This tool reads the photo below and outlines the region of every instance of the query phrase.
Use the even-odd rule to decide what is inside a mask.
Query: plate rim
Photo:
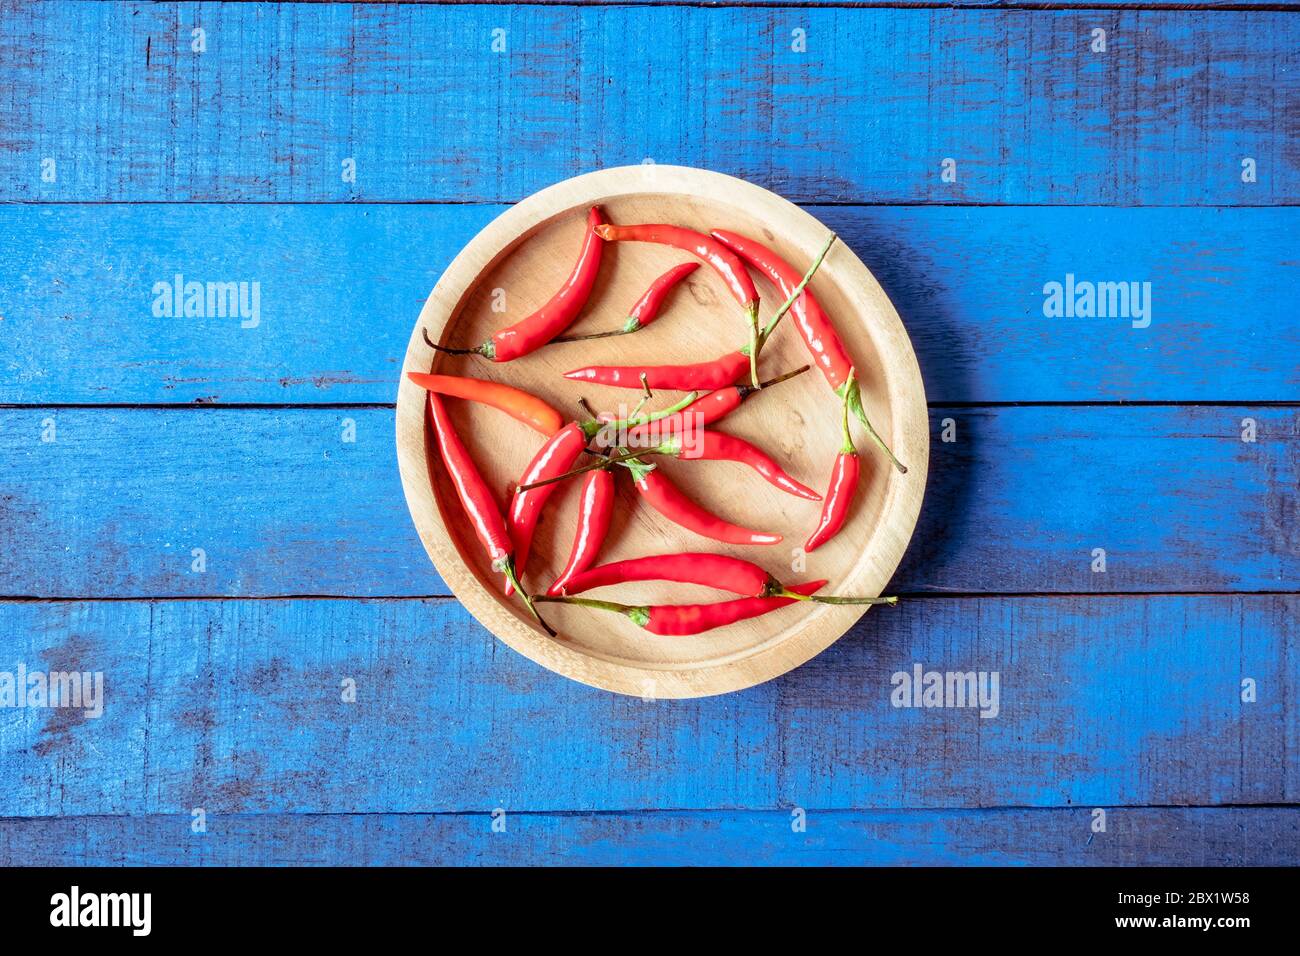
[[[685,166],[646,164],[609,168],[582,174],[541,189],[496,216],[461,249],[437,280],[416,319],[403,361],[395,412],[395,442],[404,498],[427,555],[455,598],[493,635],[527,658],[563,676],[610,692],[646,698],[683,699],[735,692],[768,681],[806,663],[847,633],[869,606],[819,607],[823,611],[779,639],[758,645],[739,660],[699,664],[675,670],[633,665],[580,651],[544,634],[513,608],[507,608],[480,573],[464,561],[446,525],[442,504],[432,489],[424,390],[409,380],[407,371],[427,372],[435,355],[420,335],[423,327],[437,340],[483,274],[509,254],[528,235],[576,208],[623,197],[648,194],[679,195],[737,206],[782,225],[783,238],[804,248],[819,249],[828,228],[807,210],[761,186],[722,173]],[[890,474],[881,516],[868,541],[875,553],[864,547],[849,577],[872,582],[854,591],[878,595],[895,573],[915,530],[928,478],[929,418],[920,366],[901,317],[871,271],[845,242],[838,242],[822,266],[858,304],[870,299],[875,320],[865,333],[892,346],[887,350],[874,343],[883,367],[893,443],[909,474]]]

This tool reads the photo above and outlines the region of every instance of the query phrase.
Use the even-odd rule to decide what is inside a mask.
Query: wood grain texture
[[[1300,197],[1300,21],[1286,12],[1062,11],[493,6],[22,4],[7,0],[0,24],[0,122],[0,198],[45,201],[186,201],[513,200],[582,171],[651,160],[730,172],[798,201],[1171,205],[1295,203]],[[1108,28],[1108,53],[1088,50],[1094,27]],[[1258,182],[1241,182],[1242,157],[1258,161]],[[957,159],[957,182],[941,181],[940,162]],[[206,53],[191,51],[191,30],[206,30]],[[806,30],[807,53],[792,51],[792,30]],[[41,180],[43,159],[56,160],[56,181]],[[355,182],[340,175],[345,157],[357,160]],[[493,30],[504,30],[505,52],[492,53]]]
[[[0,403],[248,402],[289,403],[392,402],[410,323],[445,266],[504,205],[183,205],[0,205],[0,258],[11,265],[0,278]],[[1300,277],[1293,235],[1300,231],[1300,209],[1225,208],[877,207],[813,206],[809,208],[870,266],[895,304],[916,347],[931,402],[1294,400],[1300,397],[1300,335],[1290,297]],[[1043,285],[1071,274],[1088,281],[1151,281],[1152,324],[1144,330],[1123,319],[1045,319]],[[155,318],[153,285],[173,282],[177,271],[192,281],[260,283],[259,324],[243,329],[239,317]],[[635,355],[680,332],[681,314],[670,307],[660,331],[626,342]]]
[[[392,409],[198,409],[0,409],[0,540],[0,595],[84,597],[336,594],[362,596],[446,594],[412,528],[393,463]],[[1216,407],[1031,407],[931,409],[932,473],[914,541],[889,588],[901,591],[1044,592],[1297,590],[1300,574],[1296,488],[1300,481],[1300,413],[1294,408]],[[609,554],[637,555],[638,507],[625,483]],[[539,531],[537,554],[568,552],[574,511],[560,503]],[[752,430],[752,409],[742,408],[729,419],[729,430],[787,458],[794,446]],[[540,439],[518,424],[518,454],[526,456]],[[838,574],[813,554],[806,569],[809,577]],[[671,462],[673,469],[728,469],[725,463]],[[1258,442],[1241,442],[1241,421],[1256,420]],[[1091,572],[1095,547],[1107,550],[1107,573]],[[511,475],[489,466],[492,481],[504,497]],[[206,551],[206,572],[192,571],[194,547]],[[758,557],[780,573],[788,554]],[[956,441],[943,441],[944,421],[952,419]],[[355,442],[342,441],[348,420],[355,424]],[[52,420],[56,442],[40,440]],[[708,497],[718,509],[727,509],[726,498]]]
[[[1300,856],[1296,807],[1298,778],[1296,594],[1101,597],[1104,591],[1297,591],[1300,421],[1295,408],[963,408],[983,402],[1296,402],[1295,210],[1300,193],[1300,19],[1287,12],[659,7],[37,4],[0,1],[0,203],[0,320],[0,402],[32,405],[0,414],[0,595],[75,595],[113,600],[0,602],[1,672],[16,665],[105,671],[109,704],[99,721],[65,711],[0,711],[0,863],[772,863],[1293,864]],[[646,158],[719,168],[773,189],[812,207],[878,274],[915,340],[930,394],[936,467],[915,544],[893,582],[902,590],[1064,592],[1060,597],[927,597],[867,618],[830,651],[777,681],[720,700],[649,702],[606,695],[551,675],[499,645],[451,600],[159,600],[159,595],[442,594],[406,516],[392,464],[392,408],[177,410],[47,408],[62,403],[390,403],[410,321],[445,264],[501,207],[571,174]],[[1001,672],[1001,715],[890,707],[890,675],[911,665]],[[1064,277],[1153,281],[1154,324],[1041,318],[1042,285]],[[155,319],[150,288],[178,271],[201,280],[262,282],[262,322]],[[191,807],[209,809],[208,837],[189,833]],[[1108,834],[1090,834],[1092,806],[1108,806]],[[508,834],[487,833],[493,807],[509,811]],[[789,831],[793,806],[810,808],[808,833]],[[1238,441],[1245,416],[1260,422],[1259,443]],[[1096,26],[1109,32],[1105,56],[1087,50]],[[1108,549],[1107,574],[1089,571],[1093,547]],[[358,703],[338,700],[343,677],[357,680]],[[1259,182],[1241,182],[1244,156],[1258,160]],[[940,180],[941,158],[958,160],[957,183]],[[1244,677],[1258,682],[1258,703],[1239,701]],[[207,52],[189,50],[193,27],[207,30]],[[807,30],[808,53],[789,49],[793,29]],[[568,515],[542,532],[568,542]],[[940,441],[942,419],[954,419],[957,442]]]
[[[1294,695],[1298,672],[1296,596],[918,599],[863,618],[851,634],[806,665],[772,682],[721,697],[674,701],[617,696],[564,679],[507,650],[451,599],[0,603],[0,633],[13,634],[2,669],[103,671],[105,684],[103,717],[66,710],[8,710],[0,726],[0,759],[12,784],[0,790],[0,816],[211,813],[507,811],[846,808],[1177,806],[1295,802],[1300,779]],[[999,672],[999,715],[985,719],[972,708],[899,708],[892,705],[893,675],[919,664],[926,670]],[[1240,701],[1244,678],[1255,680],[1256,702]],[[341,685],[355,680],[356,703],[342,702]]]
[[[206,834],[192,834],[190,815],[0,819],[0,865],[118,866],[427,865],[579,865],[592,866],[663,865],[1110,866],[1287,866],[1300,859],[1300,808],[1109,808],[1104,833],[1092,833],[1092,808],[1015,810],[805,811],[805,832],[793,832],[791,811],[665,812],[600,814],[506,814],[506,832],[492,832],[492,814],[260,815],[209,815]]]

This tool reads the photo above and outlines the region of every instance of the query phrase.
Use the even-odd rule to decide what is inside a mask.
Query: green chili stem
[[[747,317],[749,324],[749,341],[747,351],[749,362],[751,386],[756,389],[763,387],[758,379],[757,364],[758,355],[761,348],[761,337],[759,331],[759,323],[757,302],[747,308]]]
[[[584,473],[638,458],[643,455],[664,454],[674,454],[677,450],[675,442],[669,441],[650,448],[630,452],[620,448],[617,454],[606,456],[597,461],[589,463],[559,475],[553,476],[525,485],[517,486],[516,491],[522,492],[560,482]]]
[[[539,594],[532,596],[532,600],[541,603],[565,603],[595,609],[611,611],[625,614],[632,610],[634,606],[620,603],[597,599]]]
[[[558,635],[541,616],[535,607],[533,599],[523,588],[516,571],[512,557],[508,556],[497,562],[496,570],[504,572],[513,587],[523,600],[528,610],[549,636],[554,637]]]
[[[661,410],[643,415],[638,414],[635,410],[633,415],[625,419],[601,422],[583,399],[578,400],[591,417],[589,422],[581,423],[584,433],[589,440],[607,426],[618,428],[632,428],[662,419],[685,409],[699,397],[698,391],[692,391],[678,401]],[[644,404],[644,399],[638,408]]]
[[[844,399],[842,403],[842,439],[841,454],[856,454],[856,448],[853,442],[849,424],[849,402],[848,395],[850,390],[846,388]],[[855,369],[850,367],[849,376],[849,381],[855,381]]]
[[[421,332],[425,343],[435,350],[442,353],[455,356],[471,355],[473,354],[491,357],[488,353],[487,347],[484,344],[474,348],[455,348],[443,346],[432,341],[426,329],[422,327]]]
[[[650,401],[653,395],[652,391],[648,385],[648,373],[642,371],[638,377],[642,387],[642,397],[638,404],[634,409],[631,418],[636,418],[644,407],[646,403]]]
[[[783,588],[772,596],[831,605],[895,605],[899,602],[896,596],[887,596],[872,598],[829,596],[805,595]]]
[[[763,329],[759,337],[759,349],[764,344],[776,326],[803,293],[806,287],[820,267],[822,263],[836,239],[836,234],[831,233],[821,250],[799,283],[775,314]]]
[[[798,368],[787,372],[765,382],[760,383],[759,390],[776,385],[793,378],[809,370],[811,366],[806,364]],[[739,387],[743,395],[747,395],[757,390],[750,386],[746,385]]]
[[[852,372],[849,377],[841,387],[844,391],[843,397],[848,405],[852,407],[857,417],[866,429],[872,440],[889,459],[901,474],[906,474],[908,470],[896,457],[892,451],[876,431],[869,420],[861,401],[860,388]]]
[[[562,343],[577,342],[619,336],[634,333],[644,327],[636,318],[629,317],[622,328],[577,335],[556,337],[550,341],[553,343]]]
[[[539,602],[561,603],[593,609],[615,612],[624,615],[641,627],[645,627],[648,623],[650,615],[650,608],[646,606],[634,606],[596,599],[561,596],[535,595],[533,599]]]

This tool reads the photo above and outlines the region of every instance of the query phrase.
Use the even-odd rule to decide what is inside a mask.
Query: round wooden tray
[[[580,394],[602,411],[636,404],[636,392],[569,382],[561,373],[583,365],[695,362],[723,354],[746,341],[741,311],[712,270],[703,265],[670,297],[658,322],[637,334],[582,343],[554,344],[513,363],[437,355],[422,340],[420,328],[445,346],[473,346],[535,309],[559,287],[573,265],[590,205],[599,204],[613,223],[667,222],[699,229],[723,228],[760,238],[802,271],[829,234],[813,216],[767,190],[725,175],[686,167],[642,165],[597,171],[546,188],[514,206],[484,228],[452,262],[427,299],[410,338],[403,371],[439,371],[507,382],[542,396],[565,415],[577,417]],[[828,577],[827,593],[875,596],[883,591],[904,553],[918,517],[927,474],[929,443],[927,408],[919,367],[906,332],[886,294],[851,249],[837,241],[810,285],[851,351],[869,418],[910,470],[897,474],[859,428],[856,433],[863,464],[861,484],[849,521],[834,540],[800,561],[800,546],[817,522],[821,505],[784,494],[743,466],[722,462],[659,461],[666,474],[703,504],[735,522],[786,536],[779,545],[738,547],[701,538],[667,521],[638,500],[628,476],[621,473],[613,526],[599,562],[676,551],[724,551],[758,562],[785,583]],[[756,619],[691,637],[656,637],[617,614],[550,604],[541,607],[560,637],[551,638],[533,624],[518,600],[506,598],[461,510],[426,427],[426,393],[403,375],[396,404],[396,444],[403,487],[415,526],[439,574],[478,621],[519,653],[562,675],[609,691],[654,698],[684,698],[731,692],[771,679],[807,661],[839,638],[861,615],[864,608],[795,604]],[[816,368],[750,399],[717,427],[760,444],[801,481],[824,492],[840,439],[838,400]],[[597,287],[572,333],[617,327],[651,280],[689,255],[666,247],[613,242],[606,246]],[[500,412],[458,400],[447,400],[456,426],[482,472],[504,502],[543,438]],[[537,534],[524,579],[532,591],[543,591],[564,566],[573,539],[580,482],[569,482],[553,495]],[[590,595],[630,604],[711,602],[734,597],[709,588],[653,583],[603,589]],[[789,318],[763,350],[760,373],[766,379],[810,360]],[[782,300],[770,284],[756,276],[765,321]],[[651,407],[664,407],[681,394],[660,392]]]

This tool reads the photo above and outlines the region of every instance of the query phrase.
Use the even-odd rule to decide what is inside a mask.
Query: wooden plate
[[[642,165],[600,171],[562,182],[521,201],[484,228],[452,262],[423,306],[407,350],[404,371],[436,371],[508,382],[542,396],[565,415],[576,415],[579,394],[604,411],[635,404],[635,392],[569,382],[561,373],[588,364],[693,362],[717,356],[745,343],[742,313],[715,273],[703,265],[673,294],[656,324],[633,335],[582,343],[554,344],[511,364],[437,355],[421,340],[420,327],[445,346],[474,346],[544,303],[567,277],[579,248],[587,209],[598,203],[613,222],[663,221],[698,229],[725,228],[762,239],[801,270],[809,264],[829,233],[813,216],[769,191],[726,175],[685,167]],[[913,533],[924,491],[929,449],[927,408],[920,371],[906,331],[885,293],[853,251],[837,241],[810,286],[835,323],[855,362],[868,415],[910,471],[899,475],[858,430],[863,476],[851,517],[836,539],[801,560],[800,546],[817,522],[821,506],[781,492],[744,467],[724,462],[662,461],[666,473],[699,501],[735,522],[786,536],[780,545],[736,547],[701,538],[667,521],[639,501],[627,475],[621,473],[613,526],[600,562],[674,551],[724,551],[757,561],[785,583],[828,577],[827,593],[878,596],[893,574]],[[551,639],[531,622],[517,599],[507,599],[464,517],[426,428],[425,393],[402,375],[396,410],[397,453],[406,498],[418,532],[439,574],[478,621],[515,650],[561,675],[615,692],[654,698],[685,698],[735,691],[778,676],[820,653],[854,624],[864,608],[797,604],[745,622],[692,637],[659,638],[616,614],[549,604],[542,607],[560,636]],[[755,395],[719,426],[763,446],[802,482],[824,492],[840,441],[838,400],[817,370]],[[689,255],[663,246],[608,243],[593,296],[572,331],[594,331],[619,326],[652,279]],[[496,410],[448,399],[455,423],[481,470],[504,502],[543,438]],[[580,482],[569,482],[553,496],[537,534],[525,578],[532,591],[542,591],[565,565],[572,542]],[[669,584],[642,584],[595,591],[590,595],[631,604],[709,602],[732,597],[716,590]],[[762,351],[762,378],[805,364],[810,359],[792,322],[787,321]],[[780,305],[780,295],[757,276],[764,320]],[[681,395],[662,392],[653,407],[662,407]]]

